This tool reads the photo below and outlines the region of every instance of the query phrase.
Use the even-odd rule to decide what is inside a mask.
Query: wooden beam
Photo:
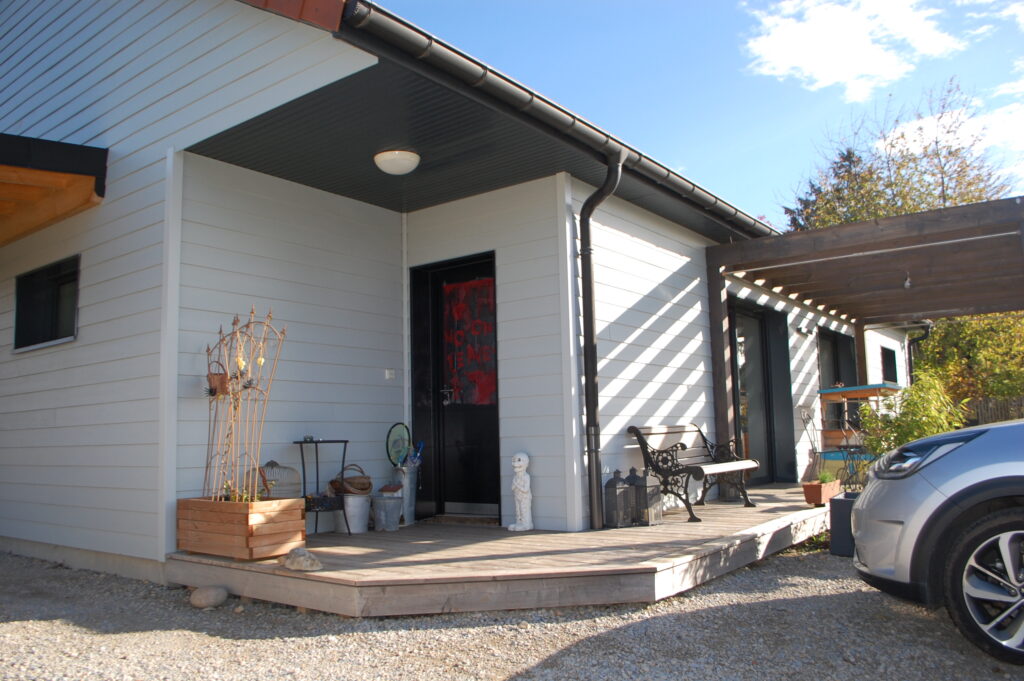
[[[858,382],[861,385],[868,385],[867,358],[865,335],[865,322],[859,319],[854,325],[855,335],[855,346]]]
[[[67,175],[67,186],[41,201],[29,204],[22,204],[12,214],[0,216],[0,246],[5,245],[43,228],[55,222],[73,215],[101,202],[101,198],[95,194],[95,178],[83,175]]]
[[[53,190],[46,187],[20,184],[5,182],[0,182],[0,200],[22,202],[32,202],[40,200],[46,197]]]
[[[847,244],[831,249],[822,249],[805,253],[795,253],[783,258],[771,256],[759,259],[739,261],[725,266],[726,273],[740,269],[754,275],[780,267],[802,267],[811,265],[834,266],[850,266],[851,262],[874,261],[884,261],[894,259],[938,257],[936,253],[954,251],[990,251],[994,248],[990,241],[1004,239],[1016,239],[1019,233],[1017,226],[1009,223],[1001,223],[959,230],[950,234],[901,237],[897,239],[889,239],[880,233],[878,242],[870,246],[861,244],[853,245]]]
[[[6,165],[0,165],[0,182],[41,187],[62,189],[67,187],[74,178],[83,176],[67,173]]]
[[[868,325],[872,325],[919,321],[925,319],[936,319],[948,317],[975,315],[1005,312],[1014,312],[1023,309],[1019,302],[1003,301],[984,304],[973,305],[969,307],[945,307],[927,308],[923,307],[912,312],[888,312],[866,317],[859,320]]]
[[[962,234],[977,229],[979,233],[994,225],[1019,226],[1024,217],[1024,201],[1019,197],[996,201],[992,201],[827,228],[713,246],[707,249],[708,262],[717,266],[732,266],[738,263],[762,260],[766,258],[783,259],[818,253],[850,253],[877,248],[882,244],[918,243],[939,240],[946,234]]]
[[[715,421],[715,438],[717,442],[725,442],[735,437],[735,416],[733,404],[733,381],[729,318],[728,314],[726,281],[718,266],[708,263],[707,268],[707,275],[709,330],[711,349],[712,386]]]
[[[783,294],[795,294],[799,298],[819,300],[840,308],[865,300],[896,299],[907,294],[912,296],[955,295],[968,290],[971,296],[983,301],[991,295],[990,290],[1009,286],[1011,281],[1020,279],[1020,266],[1014,269],[1004,268],[987,269],[982,276],[938,279],[912,276],[910,289],[905,288],[905,273],[891,274],[885,277],[853,277],[832,282],[817,282],[810,284],[781,287]]]

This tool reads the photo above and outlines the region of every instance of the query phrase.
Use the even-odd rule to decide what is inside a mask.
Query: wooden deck
[[[799,486],[774,485],[750,491],[757,508],[745,508],[733,502],[713,502],[695,509],[704,522],[688,524],[684,510],[670,512],[660,526],[571,533],[545,532],[512,533],[501,527],[420,523],[392,532],[371,532],[363,535],[321,534],[311,537],[306,546],[324,563],[321,572],[299,573],[287,570],[272,560],[243,562],[195,554],[176,553],[169,556],[166,571],[168,581],[193,586],[221,584],[237,595],[350,616],[380,616],[656,601],[681,592],[785,548],[827,528],[827,508],[808,508]]]

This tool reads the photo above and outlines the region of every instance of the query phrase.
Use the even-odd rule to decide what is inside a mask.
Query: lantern
[[[646,526],[660,524],[662,521],[661,490],[660,484],[656,479],[648,477],[645,468],[642,475],[638,475],[636,468],[630,468],[630,475],[626,477],[625,481],[629,486],[634,498],[633,513],[632,518],[633,524]]]
[[[633,507],[635,503],[635,496],[632,489],[621,476],[621,471],[616,470],[604,487],[604,521],[605,527],[612,528],[628,527],[632,525]]]

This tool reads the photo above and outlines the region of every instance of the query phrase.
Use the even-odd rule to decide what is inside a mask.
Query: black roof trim
[[[91,176],[95,178],[95,193],[102,198],[105,194],[105,184],[108,150],[103,148],[59,142],[0,133],[0,164],[18,167]]]

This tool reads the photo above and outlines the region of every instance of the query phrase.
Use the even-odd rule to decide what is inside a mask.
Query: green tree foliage
[[[918,370],[914,384],[894,396],[884,398],[878,411],[873,410],[869,404],[863,404],[860,411],[861,427],[865,434],[864,445],[873,454],[880,455],[899,446],[924,437],[957,429],[963,425],[966,417],[966,407],[964,403],[955,401],[947,392],[940,377],[925,370]]]
[[[994,314],[971,317],[954,318],[937,321],[928,340],[920,345],[920,355],[916,360],[918,367],[930,372],[942,379],[954,400],[962,400],[973,397],[1012,397],[1024,395],[1024,316],[1017,314]]]
[[[926,96],[922,103],[908,114],[884,115],[878,120],[865,120],[833,145],[830,159],[795,197],[795,206],[784,208],[791,229],[808,230],[1001,198],[1011,191],[1000,168],[987,157],[975,106],[954,80]],[[1024,395],[1024,319],[1018,316],[992,315],[939,321],[929,339],[921,343],[920,365],[946,384],[957,402],[970,397]]]

